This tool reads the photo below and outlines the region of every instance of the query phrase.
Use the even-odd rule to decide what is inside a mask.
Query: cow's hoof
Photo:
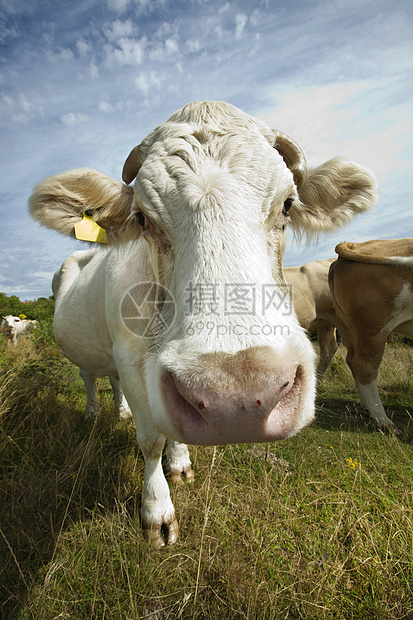
[[[84,419],[86,423],[94,422],[97,416],[96,412],[87,412],[89,413],[85,413]]]
[[[184,472],[184,476],[186,480],[187,483],[191,483],[191,485],[194,481],[194,472],[192,468],[190,468],[185,471]]]
[[[392,426],[387,429],[393,434],[397,436],[400,436],[402,433],[402,431],[397,428],[393,423]]]
[[[168,477],[171,484],[176,485],[182,485],[184,481],[181,472],[171,472]]]
[[[168,523],[161,526],[151,526],[143,529],[144,537],[146,539],[153,550],[159,550],[167,544],[169,545],[173,544],[178,540],[179,534],[179,528],[177,520],[174,519]]]
[[[193,483],[194,479],[194,472],[192,468],[188,468],[190,469],[185,470],[182,472],[170,472],[169,475],[169,479],[171,483],[172,484],[176,485],[181,484],[185,481],[188,483]]]
[[[172,520],[167,526],[166,525],[168,534],[167,537],[167,544],[169,545],[173,544],[178,540],[179,536],[179,528],[178,523],[176,519]]]
[[[398,436],[402,434],[402,430],[401,432],[389,419],[388,423],[383,423],[378,425],[379,430],[380,430],[384,432],[386,431],[396,436]]]
[[[161,528],[153,526],[148,528],[144,528],[143,532],[145,540],[149,543],[150,547],[155,550],[158,550],[165,546],[165,542],[161,532]]]

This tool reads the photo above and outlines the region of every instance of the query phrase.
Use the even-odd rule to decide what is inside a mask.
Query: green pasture
[[[84,422],[85,393],[77,370],[61,356],[46,325],[17,349],[0,341],[0,617],[4,620],[108,619],[148,620],[203,619],[280,619],[405,620],[413,617],[413,348],[404,342],[388,345],[381,370],[379,386],[386,411],[402,432],[399,437],[378,430],[359,407],[342,349],[319,386],[316,421],[294,438],[280,443],[191,449],[196,482],[171,489],[181,530],[179,543],[154,553],[141,536],[139,511],[144,465],[135,437],[133,422],[115,419],[110,384],[101,379],[99,393],[102,411],[93,423]]]

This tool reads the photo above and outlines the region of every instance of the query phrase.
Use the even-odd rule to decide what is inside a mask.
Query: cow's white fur
[[[144,530],[157,547],[162,544],[161,525],[169,527],[168,542],[174,542],[177,532],[175,513],[161,465],[161,456],[166,436],[174,440],[169,449],[169,468],[176,473],[180,469],[191,477],[191,467],[187,450],[180,442],[223,443],[238,441],[260,441],[291,436],[313,418],[315,382],[313,350],[293,312],[281,314],[274,306],[252,316],[244,314],[237,317],[238,329],[230,331],[231,321],[220,299],[215,312],[202,308],[196,317],[185,313],[188,286],[217,285],[222,296],[226,284],[252,284],[256,295],[256,308],[260,308],[264,285],[283,288],[282,257],[287,217],[283,209],[288,198],[294,201],[288,215],[294,228],[314,232],[338,227],[375,203],[377,189],[371,174],[354,164],[335,159],[308,173],[299,188],[277,147],[273,133],[265,124],[220,101],[187,105],[151,133],[129,156],[123,172],[128,183],[137,175],[133,189],[93,171],[83,169],[48,178],[37,186],[30,201],[31,214],[45,224],[69,235],[86,209],[92,209],[95,221],[107,230],[109,247],[70,256],[61,267],[59,292],[56,299],[55,334],[67,357],[90,374],[118,376],[135,420],[138,440],[146,461],[142,514]],[[149,341],[133,336],[121,318],[120,305],[124,295],[136,282],[155,281],[170,289],[178,311],[172,326]],[[211,323],[210,332],[193,332],[194,317],[200,325]],[[146,223],[143,233],[134,216],[142,212]],[[281,322],[289,329],[269,333],[267,329]],[[269,414],[267,419],[255,422],[260,410]]]
[[[52,284],[52,288],[55,298],[59,298],[63,297],[70,286],[80,273],[83,268],[91,259],[95,253],[95,249],[76,253],[68,258],[61,267],[54,275]],[[99,403],[96,392],[96,376],[85,370],[80,367],[80,375],[84,382],[87,398],[85,416],[86,420],[92,419],[99,411]],[[116,413],[122,418],[126,419],[131,417],[131,412],[122,390],[117,376],[109,375],[109,378],[114,396],[114,401]]]

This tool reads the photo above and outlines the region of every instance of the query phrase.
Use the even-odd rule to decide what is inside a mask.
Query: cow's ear
[[[74,236],[75,225],[81,222],[85,214],[106,231],[109,241],[121,237],[131,238],[139,235],[140,229],[131,213],[131,209],[133,197],[133,189],[95,170],[83,168],[73,170],[54,176],[46,178],[35,187],[29,201],[29,210],[32,216],[42,224],[70,236]]]
[[[289,213],[293,227],[296,231],[310,234],[325,231],[333,231],[350,222],[355,216],[372,208],[377,203],[378,190],[376,180],[371,172],[354,163],[335,158],[315,168],[309,168],[305,179],[299,190],[300,202],[294,204]]]

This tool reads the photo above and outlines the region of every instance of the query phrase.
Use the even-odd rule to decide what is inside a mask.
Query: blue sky
[[[305,151],[309,164],[316,165],[338,154],[372,169],[380,181],[379,205],[344,229],[319,240],[317,245],[296,245],[290,238],[285,258],[285,266],[333,256],[336,242],[412,236],[413,82],[413,3],[409,0],[229,0],[55,0],[0,0],[0,291],[28,300],[50,295],[52,275],[66,256],[83,245],[37,225],[27,214],[27,200],[34,185],[44,177],[75,167],[93,167],[119,180],[128,151],[174,111],[191,100],[226,100],[292,136]]]

